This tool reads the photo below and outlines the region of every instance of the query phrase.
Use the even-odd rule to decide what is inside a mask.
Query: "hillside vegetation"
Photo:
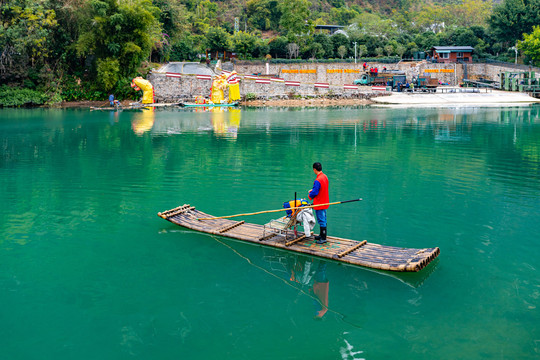
[[[527,63],[540,60],[537,44],[540,30],[533,26],[540,23],[540,0],[505,0],[500,3],[478,0],[427,1],[409,0],[122,0],[0,0],[0,83],[39,92],[48,103],[65,100],[103,99],[112,91],[119,99],[134,95],[129,83],[134,76],[143,75],[156,63],[186,60],[204,61],[207,53],[213,55],[225,51],[234,52],[243,59],[350,59],[356,53],[358,58],[411,58],[415,52],[428,50],[434,45],[469,45],[475,47],[475,57],[514,61],[516,45],[520,61]],[[342,25],[344,33],[331,35],[314,29],[321,24]]]

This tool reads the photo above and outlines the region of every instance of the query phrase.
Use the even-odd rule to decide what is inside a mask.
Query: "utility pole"
[[[356,60],[357,54],[357,42],[353,42],[354,44],[354,50],[355,56],[354,54],[355,61],[355,65],[357,62],[357,58]]]
[[[515,52],[515,64],[517,64],[518,50],[516,46],[511,47],[509,50],[514,50]]]

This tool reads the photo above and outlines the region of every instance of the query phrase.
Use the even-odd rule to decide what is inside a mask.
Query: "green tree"
[[[134,0],[130,3],[120,3],[114,0],[92,0],[87,3],[86,10],[89,16],[81,25],[81,35],[75,45],[78,55],[83,58],[96,59],[96,79],[108,89],[112,80],[136,75],[141,64],[144,60],[148,59],[155,43],[160,41],[161,29],[157,19],[160,11],[148,0]]]
[[[325,54],[325,51],[323,45],[317,42],[313,42],[309,47],[309,52],[312,59],[323,58]]]
[[[492,12],[492,2],[480,0],[463,0],[463,2],[455,5],[450,5],[452,10],[451,12],[455,17],[455,21],[456,25],[467,27],[478,25],[482,25],[486,24],[487,20]]]
[[[421,33],[416,36],[414,41],[418,46],[418,48],[422,51],[428,51],[434,46],[438,46],[439,44],[439,40],[436,35],[436,34],[430,31],[426,31],[426,32]]]
[[[268,43],[269,47],[269,51],[271,55],[275,58],[286,58],[288,53],[287,47],[288,43],[288,42],[287,38],[283,37],[277,37],[273,39]]]
[[[47,3],[43,1],[23,1],[7,1],[0,4],[0,49],[3,49],[0,53],[2,64],[0,68],[0,78],[7,80],[14,80],[18,77],[26,78],[30,69],[36,67],[36,71],[44,65],[52,50],[50,46],[54,30],[57,25],[55,10],[46,8]]]
[[[330,36],[329,36],[325,34],[321,33],[319,34],[315,34],[313,37],[313,41],[318,43],[322,45],[324,52],[326,58],[331,58],[334,56],[333,45],[332,41]]]
[[[120,67],[118,59],[109,58],[104,59],[97,59],[97,69],[98,77],[97,79],[106,91],[113,89],[117,82],[120,78]]]
[[[268,30],[278,28],[281,16],[281,12],[278,0],[249,0],[246,4],[246,14],[249,24],[250,25],[260,30]]]
[[[338,47],[337,52],[341,59],[343,59],[343,57],[347,54],[348,50],[347,50],[346,46],[342,45]]]
[[[365,45],[358,45],[357,48],[357,57],[360,58],[365,54],[366,56],[368,52],[367,46]]]
[[[533,26],[533,32],[529,34],[523,34],[523,41],[518,41],[518,47],[523,53],[525,55],[533,61],[536,66],[540,65],[540,26]]]
[[[522,37],[523,34],[532,32],[533,26],[540,23],[540,0],[505,0],[500,4],[495,6],[492,14],[488,21],[491,29],[496,37],[502,42],[509,44],[513,44]]]
[[[172,44],[171,49],[170,61],[178,61],[191,60],[195,59],[198,53],[203,51],[205,49],[201,49],[201,45],[203,42],[203,37],[200,35],[190,35],[189,33],[185,33],[183,36],[178,39]]]
[[[397,54],[402,60],[403,56],[407,50],[407,47],[402,45],[398,45],[395,49],[396,54]]]
[[[359,13],[354,10],[347,8],[342,7],[344,8],[333,8],[330,10],[329,19],[333,24],[342,25],[349,25],[355,17],[359,15]]]
[[[386,43],[388,44],[384,46],[384,51],[386,52],[387,56],[390,56],[394,54],[395,53],[395,49],[397,45],[398,44],[394,42],[396,41],[391,41],[393,42]]]
[[[185,5],[175,0],[153,0],[153,4],[160,10],[159,21],[162,25],[163,32],[169,36],[172,42],[174,42],[187,31],[190,30],[189,16]]]
[[[244,59],[246,59],[248,54],[253,54],[256,48],[258,38],[250,33],[239,31],[233,35],[232,40],[233,49],[238,53],[243,55]]]
[[[311,3],[307,0],[280,0],[279,9],[282,14],[280,21],[280,25],[286,34],[290,35],[293,37],[297,37],[307,33],[312,29],[312,24],[310,19],[311,15],[310,9]]]
[[[229,50],[231,46],[230,35],[226,31],[226,30],[220,27],[210,27],[206,33],[206,37],[205,41],[206,49],[209,50],[213,55],[215,52]]]
[[[347,51],[350,44],[350,41],[348,37],[341,33],[337,33],[333,35],[330,38],[332,45],[333,51],[336,55],[338,53],[338,49],[342,46],[344,46]],[[347,55],[347,52],[341,57],[342,58]]]

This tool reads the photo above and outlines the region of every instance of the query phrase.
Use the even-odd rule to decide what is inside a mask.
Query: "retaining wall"
[[[372,97],[381,95],[381,91],[373,91],[370,86],[360,86],[356,89],[344,89],[342,85],[331,85],[327,88],[318,88],[314,87],[313,83],[301,83],[300,86],[288,86],[281,82],[272,82],[269,84],[263,84],[257,83],[253,80],[247,80],[245,79],[240,81],[240,93],[244,96],[247,94],[252,94],[258,99],[267,99],[272,98],[285,99],[299,97],[328,97],[351,98],[367,99]],[[186,75],[179,78],[168,77],[164,74],[160,73],[150,73],[147,79],[154,85],[155,99],[156,102],[167,102],[192,101],[197,96],[201,96],[210,97],[211,81],[207,80],[199,79],[194,76]],[[226,92],[225,97],[229,96]]]
[[[245,79],[240,82],[240,91],[242,95],[254,94],[259,98],[288,98],[298,96],[330,96],[350,98],[367,98],[380,95],[380,92],[372,91],[370,87],[360,87],[356,89],[344,89],[343,84],[353,84],[354,80],[359,78],[363,72],[362,63],[313,63],[291,64],[267,64],[262,62],[258,64],[246,62],[237,62],[234,66],[234,70],[243,75],[259,74],[264,75],[271,75],[287,80],[300,82],[301,86],[288,86],[283,83],[275,82],[268,84],[261,84],[254,81]],[[455,86],[462,82],[466,71],[469,79],[484,78],[499,81],[499,71],[516,71],[502,66],[486,64],[454,64],[432,63],[422,62],[403,62],[391,64],[367,63],[368,67],[377,67],[381,72],[385,66],[389,70],[397,70],[404,71],[409,79],[424,74],[428,74],[444,83]],[[199,95],[210,97],[211,81],[198,79],[194,76],[184,75],[180,79],[168,77],[161,73],[154,72],[147,77],[154,86],[157,101],[164,102],[190,100]],[[330,84],[329,88],[315,88],[314,83],[326,83]]]

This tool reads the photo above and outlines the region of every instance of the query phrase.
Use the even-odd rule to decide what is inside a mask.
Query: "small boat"
[[[207,104],[188,103],[179,103],[178,105],[182,107],[234,107],[239,105],[239,102],[232,102],[234,103],[218,104],[212,104],[206,103]]]
[[[365,240],[359,241],[331,236],[328,235],[326,244],[317,244],[313,237],[292,229],[280,229],[272,224],[277,220],[264,225],[255,224],[221,218],[216,218],[198,210],[188,204],[158,213],[160,217],[173,223],[186,228],[201,232],[248,242],[297,252],[359,266],[375,269],[402,272],[417,272],[424,268],[438,256],[441,250],[437,247],[420,249],[395,247],[370,243]]]

